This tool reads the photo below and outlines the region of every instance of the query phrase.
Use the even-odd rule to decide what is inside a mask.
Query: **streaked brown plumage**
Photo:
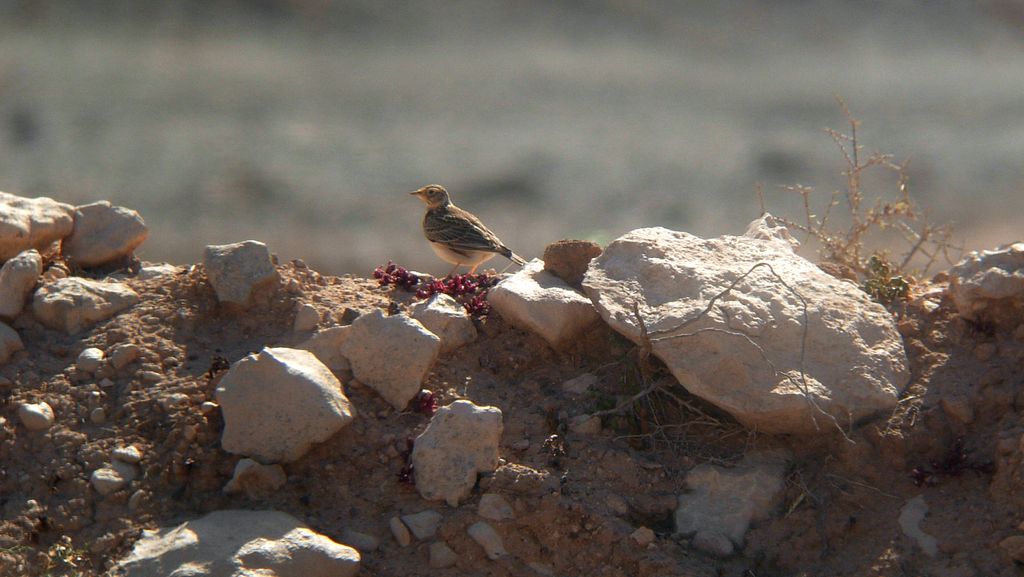
[[[477,267],[497,253],[520,265],[525,265],[526,261],[514,253],[474,215],[452,204],[448,191],[441,185],[428,185],[410,193],[420,198],[427,206],[423,222],[423,231],[432,248],[442,259],[455,265],[449,275],[453,274],[461,265],[470,266],[470,274],[475,273]]]

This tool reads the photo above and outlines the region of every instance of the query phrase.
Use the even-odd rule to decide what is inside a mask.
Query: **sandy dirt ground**
[[[0,369],[0,576],[101,575],[132,546],[142,529],[173,525],[221,508],[284,510],[337,541],[347,528],[378,537],[380,548],[364,553],[359,575],[536,575],[538,568],[554,575],[717,576],[1014,576],[1022,571],[997,543],[1018,532],[1024,506],[1021,450],[1024,331],[964,323],[944,295],[941,275],[896,313],[906,343],[913,376],[896,412],[860,423],[845,435],[827,427],[814,437],[771,436],[745,430],[726,415],[677,388],[642,399],[623,415],[605,417],[601,434],[580,436],[567,430],[572,416],[610,407],[641,389],[633,345],[602,325],[565,350],[554,350],[538,337],[508,326],[495,312],[479,321],[478,341],[440,357],[424,384],[443,405],[460,398],[501,408],[504,418],[500,465],[458,509],[424,501],[402,475],[409,440],[425,429],[429,416],[396,410],[345,374],[339,375],[360,416],[349,426],[285,468],[288,478],[284,489],[258,499],[221,492],[239,458],[220,449],[220,412],[200,412],[224,372],[216,367],[218,356],[232,362],[267,345],[293,345],[306,338],[291,331],[297,305],[309,302],[321,313],[321,327],[343,323],[346,309],[405,308],[413,297],[364,278],[324,276],[297,262],[279,265],[284,287],[273,299],[242,314],[221,310],[200,265],[149,280],[125,280],[142,298],[137,306],[74,337],[44,328],[25,312],[13,322],[27,347]],[[729,465],[760,448],[786,448],[793,454],[784,494],[771,519],[754,525],[737,555],[720,560],[697,552],[685,538],[674,535],[672,516],[688,470],[701,463]],[[439,534],[459,556],[455,568],[429,569],[427,542],[401,548],[388,531],[389,518],[430,508],[444,514]],[[466,534],[483,491],[502,493],[514,507],[515,519],[494,524],[511,556],[492,562]],[[90,486],[89,474],[109,459],[111,449],[131,444],[142,450],[141,476],[128,487],[103,498]],[[79,352],[90,345],[106,350],[120,343],[135,343],[142,351],[137,360],[117,371],[107,367],[94,376],[80,375],[74,365]],[[930,557],[902,532],[897,519],[905,501],[922,494],[930,507],[921,529],[938,539],[938,555]],[[45,432],[30,433],[18,422],[18,406],[46,400],[56,412],[56,424]],[[588,371],[599,378],[591,393],[573,398],[560,384]],[[657,539],[644,549],[628,536],[641,525],[654,530]],[[101,406],[107,422],[94,425],[89,414]]]

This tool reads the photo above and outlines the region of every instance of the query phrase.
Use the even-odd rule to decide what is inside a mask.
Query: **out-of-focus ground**
[[[772,211],[799,215],[803,210],[775,187],[802,182],[827,192],[841,185],[842,159],[822,128],[844,126],[833,95],[842,95],[863,123],[861,134],[865,146],[910,159],[910,194],[940,222],[953,221],[967,248],[984,248],[1024,236],[1024,9],[1020,2],[806,2],[462,1],[369,2],[294,1],[48,2],[0,0],[0,190],[82,203],[103,198],[140,210],[153,230],[140,255],[145,259],[196,262],[204,245],[257,238],[285,258],[301,258],[327,273],[363,273],[390,259],[425,271],[446,272],[418,231],[422,205],[405,193],[431,181],[446,184],[459,204],[481,216],[517,253],[538,257],[547,241],[569,237],[607,241],[634,227],[661,225],[705,235],[739,232],[759,212],[754,183],[763,182]]]

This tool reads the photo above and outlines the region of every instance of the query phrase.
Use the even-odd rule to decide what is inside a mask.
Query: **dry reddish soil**
[[[503,410],[502,464],[493,476],[482,477],[475,496],[458,508],[425,502],[402,476],[407,442],[427,426],[427,414],[396,411],[346,375],[339,375],[360,415],[353,423],[297,461],[286,465],[287,487],[260,499],[221,493],[239,458],[220,449],[221,416],[200,411],[220,379],[216,356],[232,362],[267,345],[293,345],[307,337],[291,332],[296,305],[309,302],[321,312],[323,326],[342,323],[344,311],[407,306],[412,295],[379,287],[370,279],[323,276],[296,262],[280,266],[284,287],[271,300],[241,314],[220,308],[200,266],[147,281],[125,280],[142,297],[139,305],[74,337],[43,328],[26,312],[14,322],[27,347],[1,369],[0,414],[5,420],[0,437],[0,576],[101,575],[130,548],[142,529],[176,524],[214,510],[230,508],[279,509],[338,541],[346,527],[379,537],[381,548],[364,554],[359,575],[536,575],[529,563],[545,564],[555,575],[712,576],[1013,576],[1022,572],[997,543],[1019,531],[1024,505],[1021,394],[1024,329],[969,325],[959,318],[937,280],[896,312],[912,366],[913,378],[896,413],[859,423],[844,435],[826,426],[816,438],[763,435],[749,431],[678,387],[642,399],[623,415],[606,417],[602,433],[584,437],[566,430],[572,416],[609,408],[643,387],[633,345],[602,326],[566,350],[553,350],[540,338],[509,326],[495,313],[479,321],[479,340],[439,359],[424,386],[436,392],[442,405],[462,397]],[[707,461],[728,467],[753,449],[778,447],[793,452],[785,492],[773,518],[753,526],[739,555],[724,560],[702,555],[673,533],[672,515],[688,469]],[[388,518],[429,508],[445,514],[439,535],[460,555],[455,569],[429,569],[426,542],[401,548],[389,534]],[[515,520],[493,523],[512,556],[491,562],[464,531],[474,521],[479,492],[501,492],[514,505]],[[130,444],[142,449],[141,476],[129,488],[101,498],[87,480],[116,447]],[[80,350],[131,342],[144,349],[139,359],[120,370],[86,378],[76,373],[75,360]],[[921,527],[939,541],[939,555],[929,558],[900,530],[897,520],[903,503],[923,494],[931,510]],[[30,433],[18,422],[17,406],[44,400],[54,407],[58,422],[44,433]],[[562,391],[561,383],[586,371],[600,377],[595,391],[577,399]],[[655,544],[641,549],[628,535],[641,525],[656,531]],[[98,405],[106,409],[107,423],[94,426],[88,415]],[[160,382],[145,382],[146,370],[162,374]],[[105,375],[115,383],[102,389],[96,382]],[[929,313],[924,305],[929,298],[941,306]]]

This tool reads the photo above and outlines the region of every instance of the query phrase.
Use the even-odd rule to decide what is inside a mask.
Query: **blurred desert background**
[[[426,272],[447,272],[420,235],[421,203],[405,193],[430,182],[446,184],[458,204],[478,215],[516,251],[530,258],[559,237],[607,241],[637,226],[664,226],[705,236],[740,232],[760,211],[754,188],[762,183],[772,212],[799,216],[803,208],[778,186],[801,183],[827,193],[841,186],[842,158],[823,128],[846,129],[834,97],[840,95],[863,124],[860,135],[867,151],[879,150],[910,161],[910,195],[938,222],[952,222],[966,249],[985,248],[1024,237],[1024,1],[724,1],[540,0],[372,1],[310,0],[0,1],[0,190],[79,204],[103,198],[141,211],[152,232],[139,254],[145,261],[199,262],[204,245],[258,238],[284,259],[301,258],[322,272],[365,274],[390,259]]]

